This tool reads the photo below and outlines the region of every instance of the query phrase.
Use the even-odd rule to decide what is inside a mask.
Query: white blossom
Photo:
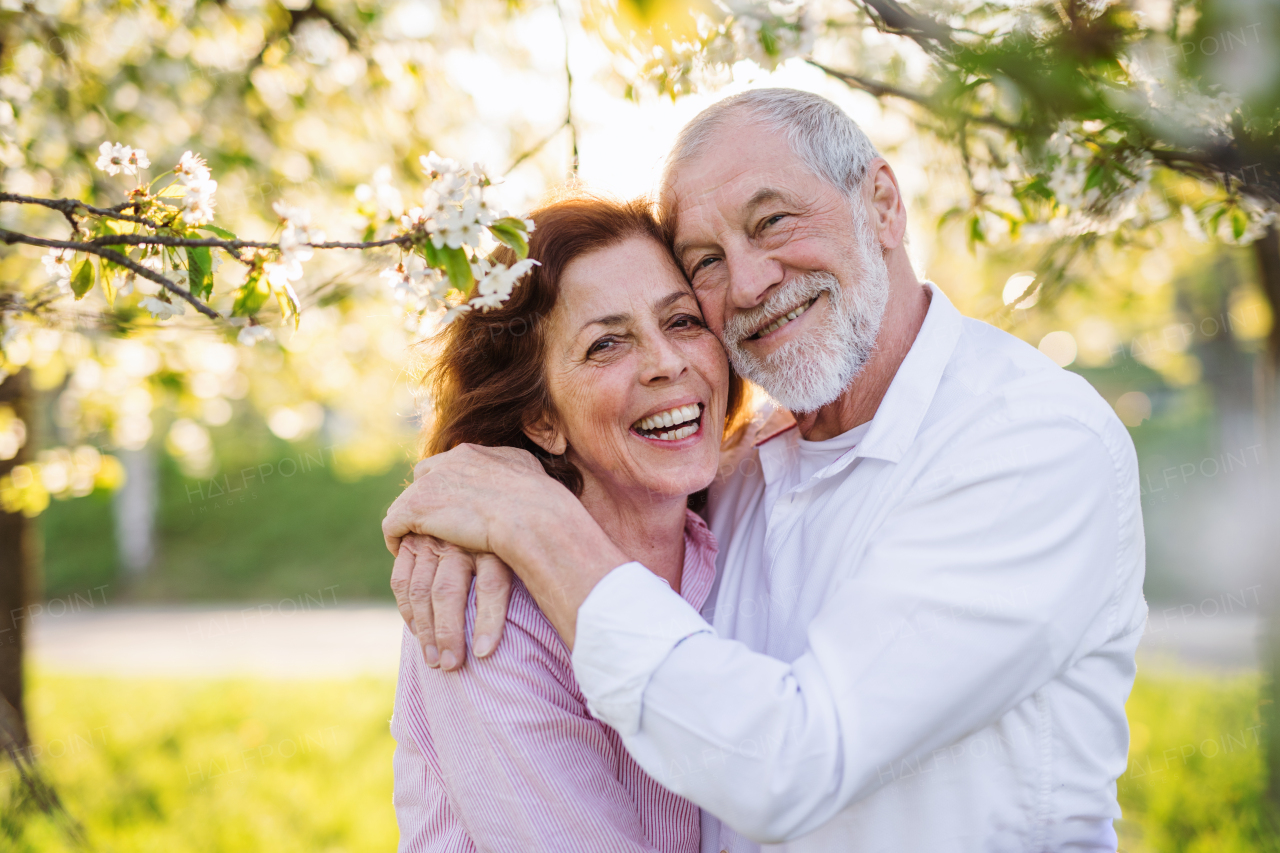
[[[96,162],[96,167],[110,175],[115,175],[121,172],[132,175],[136,175],[139,169],[148,167],[151,163],[142,149],[135,150],[121,143],[112,143],[105,140],[99,147],[100,156]]]
[[[304,208],[292,207],[282,201],[278,201],[273,204],[273,209],[284,222],[284,228],[279,242],[282,262],[297,265],[297,274],[289,279],[294,280],[301,277],[301,263],[311,259],[314,253],[310,243],[324,241],[324,233],[310,226],[310,211]]]
[[[497,263],[479,279],[476,288],[478,295],[469,300],[469,304],[482,310],[500,307],[509,298],[520,278],[533,268],[538,262],[532,259],[524,259],[509,267]]]
[[[157,320],[163,320],[186,313],[185,303],[181,301],[174,303],[168,302],[152,296],[148,296],[140,300],[139,306],[151,313]]]
[[[199,155],[187,150],[182,156],[175,170],[183,184],[188,186],[202,184],[210,180],[211,174],[204,159]]]
[[[237,338],[238,342],[244,345],[253,346],[259,342],[273,339],[273,333],[267,327],[260,325],[246,325],[239,332]]]
[[[213,207],[215,203],[213,196],[217,188],[217,182],[210,179],[202,182],[187,184],[185,194],[182,198],[182,219],[190,225],[197,226],[207,224],[213,220]]]
[[[65,248],[52,248],[43,256],[42,260],[47,273],[64,293],[69,293],[72,270],[69,262],[74,256],[73,250]]]
[[[355,193],[357,200],[363,203],[372,202],[376,210],[376,216],[379,221],[392,217],[400,217],[404,210],[401,192],[391,184],[391,167],[383,164],[374,173],[371,184],[361,184],[356,187]]]

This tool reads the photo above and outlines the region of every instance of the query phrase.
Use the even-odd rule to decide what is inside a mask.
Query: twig
[[[0,696],[0,746],[15,765],[22,785],[40,810],[60,823],[63,830],[76,846],[82,849],[89,849],[88,839],[78,821],[66,810],[52,785],[44,778],[30,757],[30,752],[21,718],[9,701]]]
[[[524,152],[515,159],[505,171],[504,174],[508,174],[528,159],[535,155],[562,131],[567,126],[571,126],[570,122],[567,117],[565,120],[533,146]]]
[[[103,235],[87,241],[84,245],[163,245],[175,247],[210,247],[221,248],[230,251],[246,248],[279,249],[279,243],[236,239],[175,237],[160,235],[148,235],[131,234],[127,235]],[[413,243],[412,235],[404,234],[398,236],[377,241],[357,242],[331,241],[299,244],[319,249],[360,249],[377,248],[391,245],[408,246]]]
[[[218,312],[206,305],[186,290],[176,285],[161,275],[147,268],[116,251],[86,242],[49,240],[0,229],[0,239],[7,244],[21,243],[43,247],[70,249],[100,256],[159,284],[167,290],[188,302],[199,312],[215,320],[226,320]]]
[[[76,199],[51,199],[25,196],[6,192],[0,192],[0,202],[10,202],[39,205],[62,212],[76,228],[73,216],[79,209],[93,215],[104,216],[145,225],[152,228],[162,228],[160,224],[137,215],[124,214],[122,210],[135,206],[133,202],[126,202],[111,208],[100,208],[89,205]]]
[[[934,100],[928,96],[899,88],[850,73],[831,68],[811,58],[806,58],[805,61],[829,75],[851,86],[867,92],[879,99],[888,96],[907,100],[925,107],[936,113],[942,112],[935,104]],[[1017,125],[987,114],[971,114],[959,110],[958,115],[962,121],[994,126],[1012,132],[1019,132],[1025,129]]]
[[[560,20],[564,42],[564,65],[566,80],[566,123],[570,130],[571,138],[571,172],[573,177],[577,177],[579,166],[578,135],[573,116],[572,100],[573,94],[573,77],[570,65],[570,36],[567,20],[560,0],[556,0],[555,6]]]

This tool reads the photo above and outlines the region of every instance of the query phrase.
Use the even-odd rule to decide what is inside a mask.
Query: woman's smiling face
[[[628,492],[653,498],[686,496],[707,487],[715,475],[724,426],[729,383],[728,361],[719,340],[706,328],[695,296],[664,246],[646,236],[636,236],[579,257],[566,266],[559,282],[560,296],[547,325],[545,373],[556,416],[553,423],[529,426],[526,431],[534,441],[555,454],[566,453],[582,474],[588,491],[595,485],[615,496]]]

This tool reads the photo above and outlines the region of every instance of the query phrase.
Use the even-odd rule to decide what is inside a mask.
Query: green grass
[[[1121,850],[1130,853],[1248,853],[1280,851],[1280,835],[1274,814],[1269,814],[1263,798],[1265,786],[1264,737],[1259,711],[1259,680],[1255,677],[1224,679],[1207,678],[1139,678],[1127,707],[1131,725],[1130,766],[1117,785],[1125,818],[1119,826]]]
[[[272,600],[335,587],[330,593],[338,601],[393,600],[388,585],[391,564],[380,534],[380,521],[408,475],[407,468],[350,482],[337,478],[324,450],[280,444],[256,461],[224,466],[215,483],[184,479],[163,456],[157,524],[158,552],[151,572],[138,582],[124,583],[119,572],[109,494],[97,493],[84,498],[53,502],[39,520],[45,545],[44,574],[45,596],[50,599],[71,596],[108,585],[93,598],[107,603]],[[252,475],[257,464],[270,465],[265,478]]]
[[[311,682],[78,678],[37,674],[28,693],[34,748],[69,813],[83,824],[93,850],[115,853],[353,853],[395,850],[397,832],[391,800],[391,756],[394,745],[388,730],[395,685],[387,679]],[[60,853],[74,849],[52,823],[40,816],[15,822],[11,798],[3,822],[14,835],[0,838],[0,849],[24,853]],[[5,763],[2,789],[10,789],[16,774]]]
[[[84,825],[93,849],[110,853],[351,853],[394,850],[397,834],[391,801],[391,739],[388,726],[394,686],[388,679],[311,682],[81,678],[37,673],[29,694],[34,739],[43,767],[69,811]],[[1280,850],[1263,806],[1262,752],[1255,735],[1258,722],[1258,679],[1220,680],[1143,677],[1128,704],[1133,733],[1129,772],[1118,783],[1125,820],[1120,824],[1121,849],[1130,853],[1236,853]],[[16,815],[11,799],[0,812],[0,848],[21,853],[70,853],[72,847],[43,815]],[[15,779],[10,770],[0,787],[2,797]]]

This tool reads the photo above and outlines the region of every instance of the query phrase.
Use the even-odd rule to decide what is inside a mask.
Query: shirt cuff
[[[644,691],[653,674],[677,644],[693,634],[713,631],[696,610],[665,582],[638,562],[629,562],[613,570],[595,586],[578,611],[574,649],[572,655],[573,671],[593,715],[625,736],[634,735],[640,727]]]

